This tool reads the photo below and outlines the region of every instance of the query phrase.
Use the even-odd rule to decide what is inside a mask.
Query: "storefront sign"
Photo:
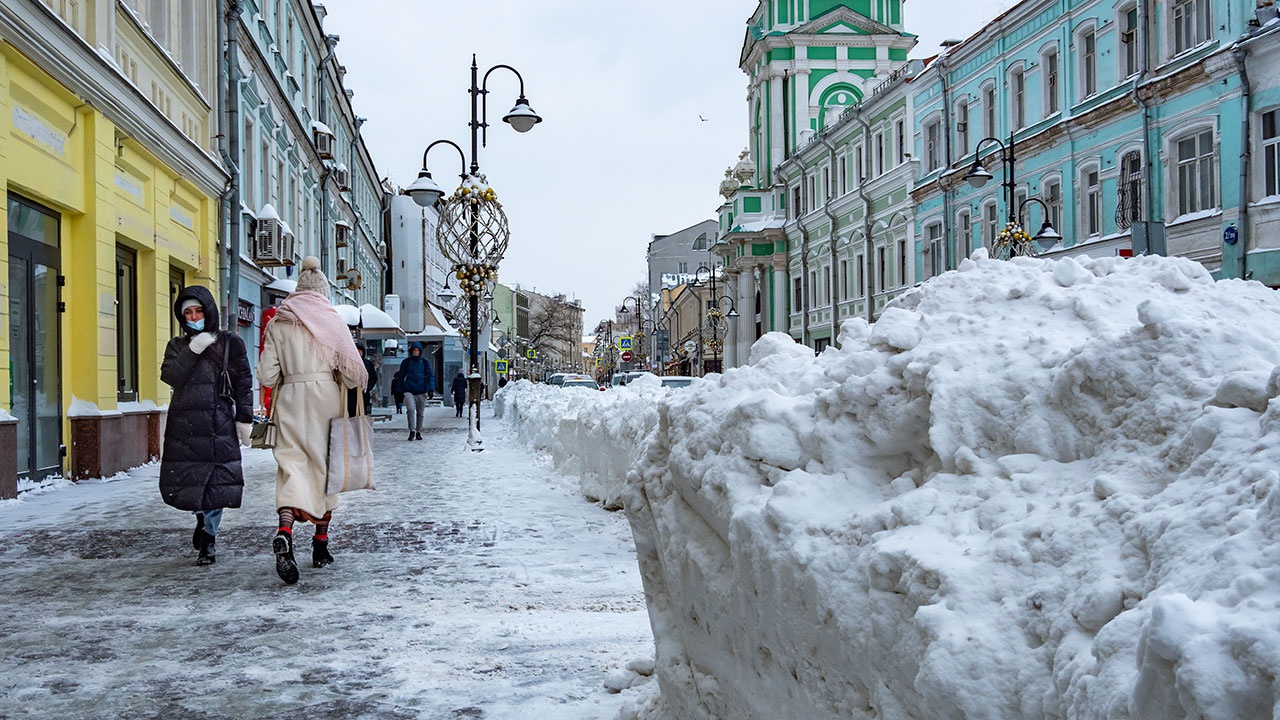
[[[243,300],[239,300],[237,317],[239,325],[244,326],[252,326],[254,322],[254,306]]]

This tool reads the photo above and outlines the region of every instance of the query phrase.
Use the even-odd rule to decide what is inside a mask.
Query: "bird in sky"
[[[704,122],[709,121],[707,120],[709,119],[705,118],[699,114],[699,119]]]

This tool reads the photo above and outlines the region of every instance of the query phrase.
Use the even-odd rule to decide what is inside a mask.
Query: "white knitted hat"
[[[183,301],[179,309],[179,315],[184,314],[186,309],[189,307],[199,307],[203,308],[202,303],[198,300],[193,298],[189,298]]]
[[[302,262],[295,291],[315,291],[327,297],[330,291],[329,280],[319,268],[320,260],[314,256],[307,256]]]

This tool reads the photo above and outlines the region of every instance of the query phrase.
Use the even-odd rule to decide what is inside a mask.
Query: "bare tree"
[[[582,330],[582,307],[569,302],[562,296],[553,297],[531,296],[536,298],[530,310],[527,343],[549,357],[544,359],[554,365],[567,366],[571,364],[580,365]]]

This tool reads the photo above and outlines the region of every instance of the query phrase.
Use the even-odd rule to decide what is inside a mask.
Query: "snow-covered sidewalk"
[[[247,450],[245,506],[224,515],[216,566],[196,568],[190,542],[192,516],[162,505],[156,488],[158,464],[113,479],[53,486],[0,503],[0,586],[6,599],[0,617],[0,718],[172,717],[265,718],[296,714],[309,718],[544,718],[563,720],[613,718],[635,690],[611,695],[604,681],[630,661],[653,658],[652,638],[627,518],[582,500],[575,483],[550,471],[512,437],[504,424],[485,417],[486,452],[473,454],[464,447],[465,425],[446,408],[431,408],[423,442],[406,442],[403,415],[379,424],[375,439],[378,490],[345,496],[330,532],[335,565],[317,570],[309,567],[310,526],[296,527],[302,579],[288,588],[276,577],[268,541],[274,532],[274,463],[269,451]]]

